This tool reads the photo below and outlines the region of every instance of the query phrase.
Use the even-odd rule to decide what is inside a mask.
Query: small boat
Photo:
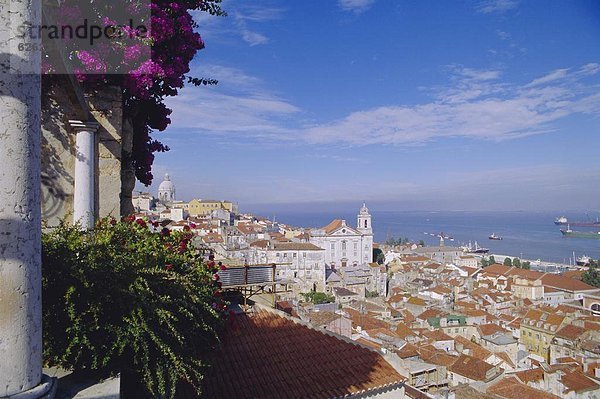
[[[501,240],[504,239],[500,236],[495,235],[495,233],[492,233],[489,237],[490,240]]]

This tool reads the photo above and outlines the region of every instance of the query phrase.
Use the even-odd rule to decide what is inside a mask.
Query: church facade
[[[373,262],[373,232],[371,222],[371,216],[367,207],[364,203],[357,216],[357,223],[356,227],[349,226],[345,220],[338,219],[334,220],[326,226],[320,229],[312,230],[309,237],[309,242],[325,250],[325,262],[328,267],[334,268],[361,265]]]

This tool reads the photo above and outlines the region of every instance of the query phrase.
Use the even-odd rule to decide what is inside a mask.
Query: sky
[[[172,149],[156,157],[154,169],[155,181],[149,189],[153,193],[167,171],[176,185],[178,199],[225,199],[238,203],[241,210],[266,209],[320,209],[346,205],[354,208],[363,201],[380,210],[600,210],[600,1],[520,1],[516,0],[438,1],[349,0],[258,1],[224,0],[223,5],[229,16],[220,18],[201,13],[194,14],[207,48],[198,53],[191,66],[190,76],[218,79],[219,84],[211,87],[187,87],[166,103],[173,110],[171,127],[154,135]]]

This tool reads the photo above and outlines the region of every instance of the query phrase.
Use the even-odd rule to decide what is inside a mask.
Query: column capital
[[[91,121],[69,120],[68,122],[70,127],[76,131],[87,131],[96,132],[100,126],[97,122],[93,121],[92,121]]]

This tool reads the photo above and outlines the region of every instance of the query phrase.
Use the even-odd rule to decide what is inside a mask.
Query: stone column
[[[40,119],[41,98],[39,38],[28,35],[19,36],[18,26],[39,25],[41,18],[41,0],[22,1],[0,1],[0,398],[36,398],[47,397],[52,391],[52,380],[42,376],[41,256],[40,151],[41,132]]]
[[[95,134],[99,126],[97,122],[84,122],[70,119],[69,123],[76,133],[75,159],[74,196],[73,223],[79,222],[83,228],[88,229],[94,227],[95,217],[95,157],[96,139]]]

